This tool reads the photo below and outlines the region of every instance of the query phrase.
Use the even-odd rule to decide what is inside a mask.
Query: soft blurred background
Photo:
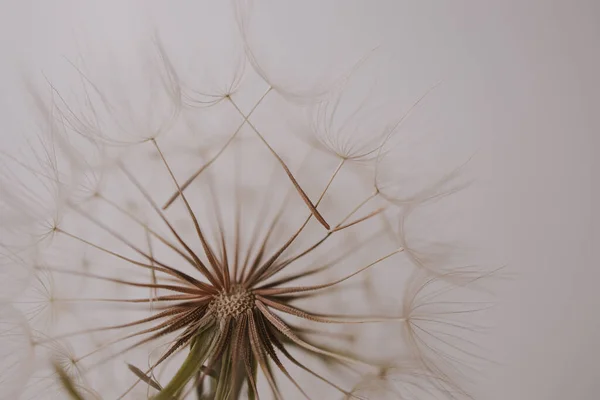
[[[485,341],[491,361],[473,397],[484,400],[596,399],[600,390],[600,344],[600,296],[598,292],[600,264],[594,250],[600,244],[594,226],[593,200],[598,198],[594,160],[600,145],[598,137],[600,100],[600,4],[596,1],[394,1],[272,1],[255,1],[249,36],[256,56],[270,78],[287,89],[311,88],[336,76],[366,55],[380,66],[376,75],[389,89],[377,95],[406,107],[441,80],[441,84],[411,116],[411,128],[446,132],[452,139],[431,158],[431,163],[465,150],[474,151],[473,165],[477,172],[476,190],[469,198],[468,230],[480,239],[476,245],[496,264],[506,264],[511,279],[497,285],[498,305],[491,330]],[[134,66],[141,45],[156,31],[175,60],[189,60],[188,79],[195,79],[195,66],[205,65],[214,72],[237,34],[234,16],[228,1],[55,1],[0,0],[0,145],[5,152],[20,146],[24,139],[17,127],[28,120],[28,112],[19,100],[24,76],[48,77],[55,83],[71,72],[68,61],[83,56],[91,62]]]

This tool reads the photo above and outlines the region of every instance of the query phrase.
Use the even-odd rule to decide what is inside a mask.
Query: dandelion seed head
[[[109,78],[69,62],[82,90],[60,88],[48,77],[49,94],[36,96],[49,136],[35,152],[32,165],[10,156],[0,168],[0,181],[16,187],[0,204],[1,222],[25,238],[22,243],[0,242],[0,266],[23,265],[36,279],[11,277],[20,287],[6,296],[26,318],[20,329],[37,333],[27,343],[43,361],[26,367],[35,373],[24,393],[28,399],[50,390],[59,397],[73,392],[106,398],[148,397],[161,400],[192,397],[228,400],[258,396],[288,399],[287,389],[308,398],[315,382],[334,393],[356,398],[353,393],[393,393],[388,366],[398,364],[406,354],[418,360],[413,365],[426,381],[446,372],[426,349],[428,336],[421,331],[435,315],[435,303],[416,295],[423,292],[404,277],[415,271],[439,277],[446,269],[433,270],[430,260],[405,231],[410,210],[381,184],[384,171],[391,185],[398,185],[397,176],[384,165],[392,159],[381,149],[389,124],[377,107],[365,107],[358,95],[358,111],[339,100],[339,88],[350,81],[346,73],[333,84],[334,93],[317,92],[313,139],[307,143],[294,138],[283,114],[287,110],[306,111],[297,101],[312,91],[295,93],[273,83],[248,48],[232,60],[241,60],[208,90],[183,75],[198,75],[195,70],[180,74],[185,60],[171,58],[170,49],[154,36],[152,55],[137,67],[142,73],[130,82],[131,70]],[[370,382],[355,390],[357,373]],[[23,181],[15,171],[17,167],[28,173]],[[284,376],[289,387],[283,390],[278,375]],[[31,258],[23,249],[35,249]],[[246,61],[255,71],[245,71]],[[39,225],[48,228],[40,236]]]

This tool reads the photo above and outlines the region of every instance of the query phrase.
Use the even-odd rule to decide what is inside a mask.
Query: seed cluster
[[[249,291],[241,286],[234,286],[227,292],[222,292],[214,297],[209,306],[210,310],[221,320],[227,317],[236,318],[254,307],[254,296],[251,291]]]

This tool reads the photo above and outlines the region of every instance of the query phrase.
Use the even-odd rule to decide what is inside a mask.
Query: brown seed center
[[[254,295],[246,289],[240,286],[233,286],[229,292],[222,292],[215,296],[208,307],[214,312],[218,319],[223,319],[227,317],[236,318],[254,307]]]

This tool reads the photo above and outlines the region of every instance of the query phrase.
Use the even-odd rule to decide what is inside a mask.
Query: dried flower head
[[[15,291],[3,291],[0,297],[15,304],[2,307],[2,336],[15,344],[4,357],[0,381],[3,398],[136,398],[171,399],[306,398],[396,398],[417,398],[414,393],[451,398],[466,396],[449,361],[469,353],[452,352],[465,344],[456,333],[445,331],[467,323],[449,321],[453,314],[474,311],[466,306],[435,311],[445,289],[423,294],[434,282],[460,290],[452,284],[458,276],[461,285],[477,280],[473,271],[438,269],[422,262],[423,255],[407,243],[406,217],[438,196],[437,181],[407,202],[382,186],[383,166],[394,155],[385,147],[405,116],[384,123],[359,101],[359,112],[336,119],[342,104],[336,95],[317,93],[313,128],[322,146],[315,146],[287,133],[285,111],[305,106],[288,100],[307,97],[273,85],[255,60],[247,40],[243,42],[252,71],[239,62],[227,82],[214,82],[215,92],[197,87],[182,77],[181,68],[155,36],[152,55],[140,73],[111,70],[110,76],[72,64],[79,85],[62,89],[52,81],[45,90],[29,89],[39,116],[40,140],[28,143],[26,155],[4,154],[0,176],[2,186],[0,265],[15,285]],[[246,35],[247,21],[239,15],[242,35]]]

